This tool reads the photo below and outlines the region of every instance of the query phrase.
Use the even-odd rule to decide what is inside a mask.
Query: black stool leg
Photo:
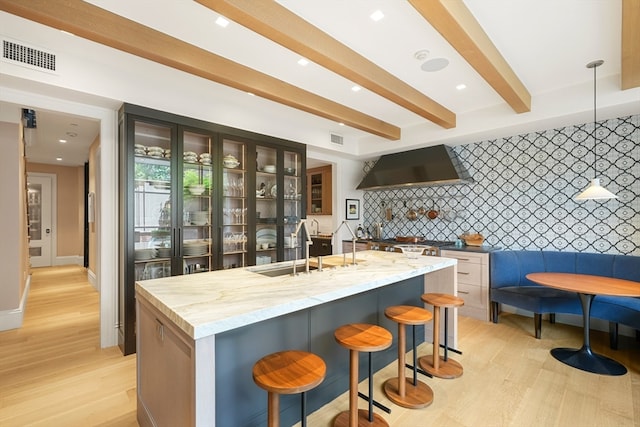
[[[413,345],[412,344],[413,352],[413,365],[405,363],[405,367],[413,370],[414,375],[413,380],[413,385],[416,386],[417,384],[417,372],[430,378],[434,378],[431,374],[422,369],[417,366],[416,338],[416,325],[412,325],[413,327],[412,333]]]
[[[363,399],[367,401],[369,405],[369,422],[373,422],[373,413],[372,406],[374,405],[387,413],[391,414],[391,409],[378,402],[373,399],[373,385],[372,378],[373,374],[372,361],[372,353],[368,352],[369,363],[368,372],[369,377],[368,386],[368,390],[369,396],[367,396],[362,393],[358,391],[358,396]]]
[[[301,427],[306,427],[306,393],[302,391],[301,396]]]
[[[447,361],[448,357],[447,351],[452,351],[458,354],[462,355],[461,351],[453,348],[449,348],[448,345],[448,306],[443,309],[445,310],[444,319],[444,343],[439,346],[444,348],[444,352],[443,359],[445,361]]]
[[[415,325],[412,325],[412,340],[413,362],[413,385],[416,386],[417,384],[417,365],[416,344],[416,329]]]
[[[368,359],[369,364],[368,369],[368,385],[369,403],[368,407],[369,413],[369,422],[372,423],[373,421],[373,391],[372,374],[373,376],[372,367],[372,355],[370,351],[368,354]]]

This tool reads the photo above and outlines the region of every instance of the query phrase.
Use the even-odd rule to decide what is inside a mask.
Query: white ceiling
[[[401,141],[391,141],[305,113],[291,112],[291,108],[257,98],[248,102],[246,92],[231,91],[237,102],[224,101],[227,109],[238,109],[237,114],[274,116],[272,135],[291,139],[296,126],[312,127],[321,134],[338,133],[344,137],[352,152],[363,158],[438,143],[457,144],[593,120],[593,72],[584,66],[592,60],[602,59],[606,62],[598,70],[598,94],[599,118],[640,113],[640,88],[620,91],[621,2],[616,0],[463,0],[470,10],[532,96],[532,112],[516,114],[506,103],[427,22],[406,0],[326,0],[318,1],[278,0],[280,4],[457,114],[457,128],[446,130],[407,110],[367,90],[352,92],[352,82],[313,63],[303,67],[297,64],[300,56],[233,22],[224,29],[214,24],[216,13],[191,0],[165,0],[159,8],[157,0],[114,2],[110,0],[88,0],[91,3],[344,105],[400,127],[402,132]],[[38,144],[57,140],[75,122],[93,129],[78,135],[78,143],[88,147],[99,130],[98,124],[38,111]],[[420,69],[424,60],[446,57],[450,65],[442,71],[429,73]],[[205,92],[200,99],[189,100],[211,108],[217,101]],[[386,15],[380,22],[373,22],[368,16],[378,8]],[[428,50],[427,59],[417,60],[413,55],[419,50]],[[460,92],[455,87],[463,82],[468,87]],[[218,84],[202,80],[199,84],[213,86]],[[300,141],[319,146],[318,141]],[[243,128],[253,130],[249,122]],[[301,113],[305,120],[295,120]],[[88,139],[80,143],[80,135]]]

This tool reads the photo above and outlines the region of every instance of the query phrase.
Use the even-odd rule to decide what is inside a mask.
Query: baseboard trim
[[[78,265],[83,266],[84,264],[84,257],[79,255],[74,255],[76,256],[68,256],[56,257],[54,261],[53,262],[54,266],[71,265]]]
[[[100,291],[98,282],[96,274],[91,270],[89,269],[87,269],[87,277],[89,282],[98,292]]]
[[[26,304],[30,288],[31,275],[29,275],[26,280],[25,289],[21,299],[19,307],[9,310],[0,311],[0,331],[2,331],[20,328],[23,324],[24,314]]]

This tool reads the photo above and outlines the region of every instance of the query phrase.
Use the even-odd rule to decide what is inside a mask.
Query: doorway
[[[32,267],[48,267],[52,265],[52,260],[55,255],[56,230],[52,226],[55,222],[56,190],[56,176],[52,174],[35,173],[31,172],[27,174],[28,188],[29,243],[30,262]]]

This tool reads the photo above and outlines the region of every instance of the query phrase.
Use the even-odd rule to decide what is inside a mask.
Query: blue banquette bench
[[[557,272],[586,274],[611,277],[640,282],[640,257],[636,256],[601,254],[577,252],[543,251],[522,251],[500,251],[492,253],[490,259],[490,294],[493,322],[498,324],[499,304],[505,304],[533,312],[534,316],[535,337],[539,339],[541,335],[541,314],[550,314],[550,321],[554,322],[556,313],[574,314],[581,315],[582,311],[580,301],[576,293],[559,290],[543,286],[530,281],[524,276],[534,272]],[[640,298],[630,297],[619,297],[599,295],[593,299],[591,317],[609,321],[610,331],[610,343],[612,348],[617,348],[618,323],[640,330]]]

